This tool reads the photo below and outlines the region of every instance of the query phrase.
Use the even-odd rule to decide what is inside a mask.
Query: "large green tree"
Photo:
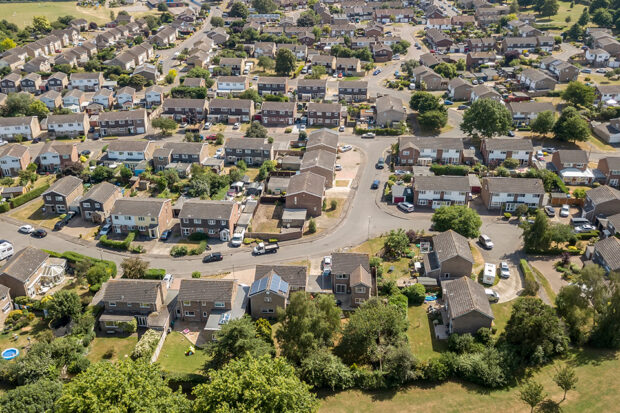
[[[262,14],[272,13],[276,11],[277,9],[277,4],[272,0],[253,0],[252,3],[253,8],[259,13]]]
[[[297,20],[297,25],[300,27],[312,27],[319,23],[320,23],[320,17],[312,10],[309,10],[302,12]]]
[[[311,353],[323,347],[332,345],[335,336],[340,330],[340,319],[341,311],[335,304],[334,298],[324,295],[319,295],[314,298],[303,292],[295,292],[290,297],[290,302],[286,309],[278,314],[281,326],[276,332],[276,338],[283,355],[294,363],[298,363]]]
[[[457,70],[455,65],[453,64],[443,62],[433,67],[433,70],[437,73],[443,77],[450,79],[451,79],[457,76]]]
[[[443,109],[440,99],[436,96],[428,92],[422,91],[417,92],[413,93],[410,99],[410,107],[418,112],[423,113],[430,111],[439,110]]]
[[[391,230],[384,242],[384,249],[386,255],[394,257],[398,257],[404,254],[409,248],[409,239],[405,232],[401,227],[397,230]]]
[[[468,238],[474,238],[479,236],[479,230],[482,224],[481,218],[476,211],[466,206],[453,205],[451,206],[443,206],[436,210],[432,217],[432,221],[434,225],[434,230],[443,232],[450,229]]]
[[[553,16],[557,14],[559,9],[559,5],[558,0],[544,0],[540,9],[540,14],[544,17],[548,17]]]
[[[606,9],[600,8],[595,10],[591,20],[596,24],[602,27],[609,28],[613,27],[613,15]]]
[[[529,252],[544,252],[548,250],[551,243],[551,239],[549,229],[550,228],[548,220],[545,214],[541,210],[537,210],[536,217],[533,224],[524,223],[523,232],[523,237],[525,250]]]
[[[544,111],[539,113],[534,121],[530,125],[533,132],[537,133],[541,135],[545,135],[553,130],[555,123],[555,116],[554,112],[550,111]]]
[[[45,412],[53,412],[54,404],[61,394],[63,386],[61,382],[43,379],[31,384],[20,386],[6,392],[0,398],[0,410],[6,412],[34,413]]]
[[[292,72],[295,70],[296,63],[296,59],[294,54],[288,49],[282,48],[277,52],[276,56],[275,71],[280,75],[288,76]]]
[[[177,129],[177,124],[172,118],[168,118],[158,117],[160,118],[153,119],[151,123],[153,127],[161,130],[163,136],[167,136],[171,135],[173,131]]]
[[[275,412],[290,413],[317,412],[319,404],[315,395],[310,392],[310,387],[299,379],[294,368],[282,358],[273,359],[267,355],[257,358],[247,356],[241,359],[232,360],[220,370],[210,370],[209,375],[209,382],[197,385],[192,392],[195,398],[193,411],[197,413],[222,412]]]
[[[555,138],[562,141],[586,141],[590,135],[590,128],[587,122],[579,113],[576,108],[568,105],[562,112],[559,118],[556,122],[553,129],[554,135]]]
[[[506,135],[510,130],[512,126],[512,116],[510,112],[502,103],[492,99],[478,99],[465,111],[462,122],[460,126],[461,130],[471,136],[478,134],[485,138],[489,138],[499,135]]]
[[[337,389],[347,389],[353,385],[353,375],[351,369],[343,363],[341,359],[333,354],[328,349],[324,348],[312,353],[302,361],[300,369],[301,378],[307,383],[318,389],[323,388],[328,388],[334,391]]]
[[[594,102],[595,96],[595,90],[593,87],[589,86],[577,81],[573,81],[568,84],[566,88],[562,93],[561,97],[566,101],[574,105],[589,106]]]
[[[73,291],[62,290],[53,294],[52,299],[46,302],[49,315],[53,320],[58,320],[66,318],[75,319],[81,314],[82,308],[79,296]]]
[[[596,323],[593,329],[590,341],[594,346],[615,349],[620,348],[620,274],[611,272],[608,277],[609,281],[607,291],[598,293],[597,301],[603,301],[600,299],[607,299],[604,303],[593,304],[598,307],[595,319]]]
[[[90,412],[94,413],[121,412],[147,412],[178,413],[190,411],[190,404],[183,394],[173,392],[162,377],[162,373],[158,366],[141,361],[133,361],[129,358],[113,364],[108,362],[101,362],[94,364],[65,385],[62,395],[56,403],[57,411],[72,413]]]
[[[266,129],[260,122],[256,121],[253,121],[247,130],[245,134],[246,137],[251,138],[255,138],[266,139],[268,135],[267,127]]]
[[[229,14],[229,16],[234,17],[239,17],[243,19],[247,18],[249,14],[248,8],[247,7],[243,2],[239,1],[235,1],[232,5]]]
[[[423,130],[430,131],[438,131],[447,124],[448,116],[446,111],[440,110],[433,110],[423,113],[418,116],[418,122],[420,126]]]

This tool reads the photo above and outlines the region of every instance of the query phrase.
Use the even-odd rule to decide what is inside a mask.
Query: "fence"
[[[288,232],[284,233],[273,233],[251,232],[246,232],[245,237],[248,238],[257,238],[262,240],[266,240],[275,239],[279,242],[297,239],[301,238],[303,233],[301,229],[297,231]]]
[[[161,336],[157,346],[154,351],[151,358],[150,363],[154,363],[158,360],[159,354],[162,348],[168,333],[168,329],[164,327],[164,329]]]
[[[552,193],[551,200],[551,205],[554,206],[568,205],[575,206],[583,207],[585,202],[584,201],[586,200],[577,198],[571,197],[572,198],[567,198],[565,194],[561,194],[564,196],[553,196],[553,194]]]

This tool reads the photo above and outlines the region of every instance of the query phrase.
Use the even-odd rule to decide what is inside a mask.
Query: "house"
[[[330,74],[335,70],[336,66],[336,58],[333,56],[315,54],[310,56],[310,61],[312,66],[321,66],[325,67],[327,73]]]
[[[114,104],[114,93],[111,89],[103,88],[94,93],[91,102],[99,104],[105,109],[111,109]]]
[[[523,102],[511,102],[507,104],[507,108],[510,110],[515,126],[528,125],[535,121],[539,114],[542,112],[548,111],[554,113],[555,109],[551,102],[545,102],[525,101]]]
[[[332,37],[342,37],[347,36],[351,37],[355,36],[355,25],[351,24],[347,22],[343,24],[332,24],[330,27],[330,32],[329,32]]]
[[[293,102],[284,102],[266,101],[262,103],[261,114],[261,121],[264,126],[293,126],[297,113],[297,105]]]
[[[579,69],[575,66],[565,61],[556,58],[552,56],[550,56],[541,60],[540,67],[541,69],[545,69],[554,75],[557,80],[561,83],[565,82],[576,81],[579,74]]]
[[[290,290],[289,284],[280,277],[275,271],[271,272],[251,284],[249,296],[251,312],[252,318],[275,318],[277,308],[285,309],[286,307]]]
[[[124,71],[129,71],[136,66],[135,56],[127,52],[122,52],[111,59],[104,62],[107,66],[116,66],[120,67]]]
[[[329,151],[324,151],[319,149],[307,152],[303,155],[300,168],[300,172],[312,172],[325,178],[325,187],[330,189],[333,185],[333,181],[335,172],[335,167],[337,155]]]
[[[432,248],[430,252],[423,255],[423,261],[425,276],[443,280],[454,278],[463,278],[470,279],[474,262],[468,239],[452,230],[449,230],[433,236],[431,240]]]
[[[146,63],[136,66],[132,74],[133,76],[137,75],[141,75],[146,79],[151,81],[155,83],[160,79],[160,74],[158,70],[157,66],[149,63]]]
[[[616,272],[620,270],[620,240],[613,235],[602,240],[600,240],[594,244],[594,252],[592,258],[595,263],[603,267],[607,273],[612,272]]]
[[[105,164],[116,163],[121,163],[129,168],[133,170],[138,164],[152,159],[155,145],[150,141],[136,141],[114,140],[108,144],[106,156],[103,159]]]
[[[84,91],[91,91],[89,92],[98,91],[102,87],[104,80],[102,72],[78,72],[74,73],[71,73],[70,78],[69,89],[78,89]]]
[[[374,18],[376,22],[383,23],[390,23],[393,21],[399,23],[406,23],[410,22],[415,21],[416,15],[415,10],[411,8],[384,8],[379,9],[374,9]]]
[[[595,93],[597,98],[596,100],[604,103],[610,101],[608,100],[613,100],[620,103],[620,85],[595,85]]]
[[[495,64],[497,57],[495,53],[490,51],[483,52],[471,52],[467,53],[466,60],[466,66],[469,68],[477,67],[482,65]]]
[[[45,211],[57,214],[62,214],[68,212],[71,205],[75,200],[83,194],[83,183],[81,179],[74,176],[68,175],[54,182],[51,187],[41,194],[44,202]]]
[[[448,17],[444,18],[433,18],[427,19],[426,26],[428,29],[432,28],[440,30],[448,30],[448,31],[452,29],[452,23],[451,18]]]
[[[235,163],[242,159],[248,166],[253,165],[258,166],[262,165],[264,161],[273,159],[273,145],[260,139],[252,138],[228,138],[225,143],[224,147],[225,151],[225,155],[227,163]]]
[[[23,92],[36,93],[41,89],[42,84],[42,80],[41,76],[37,73],[29,73],[22,78],[20,83],[20,87]]]
[[[422,85],[424,84],[427,90],[441,90],[446,89],[448,83],[446,79],[429,68],[425,66],[418,66],[412,71],[412,75],[411,80],[416,84],[417,88],[421,88],[423,89]]]
[[[471,26],[472,28],[476,26],[476,21],[475,16],[467,15],[456,15],[451,17],[451,22],[452,26],[457,26],[461,28],[463,28],[467,26]]]
[[[69,137],[73,138],[81,136],[87,136],[89,125],[88,116],[82,112],[81,113],[58,115],[48,115],[47,120],[48,135],[58,138],[59,137]]]
[[[448,84],[448,94],[452,101],[466,101],[470,99],[472,88],[473,90],[473,85],[459,77],[454,77]]]
[[[305,61],[307,57],[308,53],[308,46],[302,43],[303,44],[293,44],[285,43],[276,45],[276,53],[281,49],[287,49],[291,51],[295,56],[297,60],[301,60]],[[302,42],[301,40],[298,36],[298,41]]]
[[[276,50],[276,44],[273,42],[258,42],[254,44],[254,58],[258,58],[262,56],[266,56],[272,58],[275,56]]]
[[[305,209],[308,215],[314,217],[321,215],[325,189],[327,183],[324,175],[320,175],[311,170],[302,170],[300,174],[294,175],[290,178],[286,192],[285,207],[292,209]],[[314,151],[318,153],[323,151]]]
[[[245,59],[241,58],[221,58],[219,64],[221,68],[226,68],[230,69],[231,75],[241,75],[243,70],[245,66]]]
[[[337,298],[342,300],[344,306],[347,301],[350,304],[346,307],[356,307],[362,304],[373,296],[375,286],[369,263],[369,258],[367,254],[351,253],[332,253],[332,267],[331,271],[332,289]]]
[[[145,109],[139,109],[135,110],[132,110],[116,112],[103,112],[99,114],[99,125],[101,136],[124,136],[142,134],[146,133],[148,130],[147,114]]]
[[[291,292],[300,291],[305,291],[306,289],[308,278],[308,270],[306,266],[290,265],[257,265],[255,268],[255,272],[254,281],[259,280],[272,273],[276,273],[284,281],[288,283]]]
[[[391,194],[392,198],[391,200],[392,204],[397,204],[401,202],[407,202],[414,203],[413,196],[413,191],[411,187],[404,184],[393,184],[391,190]]]
[[[184,202],[179,215],[181,234],[187,236],[195,232],[201,232],[206,234],[211,238],[229,239],[234,232],[235,227],[240,215],[238,203],[231,201],[191,200]]]
[[[308,126],[325,126],[332,127],[340,125],[341,117],[341,104],[323,103],[319,103],[309,102],[307,108]]]
[[[368,101],[368,81],[338,81],[338,100],[344,100],[347,102],[353,102]]]
[[[49,90],[38,96],[38,100],[45,104],[48,109],[53,112],[57,108],[62,107],[62,94],[54,90]]]
[[[594,178],[592,171],[588,168],[588,154],[582,150],[566,150],[562,149],[552,154],[552,163],[558,174],[565,183],[574,185],[585,184],[591,184]]]
[[[72,89],[67,92],[62,98],[62,104],[63,108],[67,108],[72,110],[74,112],[78,112],[82,111],[82,107],[88,104],[85,92],[78,89]]]
[[[161,280],[131,279],[111,279],[104,283],[96,298],[100,297],[99,302],[104,309],[99,319],[99,327],[106,332],[123,331],[124,324],[135,320],[138,327],[159,330],[167,330],[170,325],[170,314],[173,310],[177,291],[169,290],[166,282]]]
[[[160,47],[165,47],[170,45],[174,45],[177,38],[177,29],[171,26],[164,26],[164,28],[160,30],[157,34],[151,37],[150,42]]]
[[[541,71],[536,69],[529,68],[524,70],[519,74],[518,78],[519,82],[530,90],[538,91],[545,90],[554,90],[557,83],[558,82]]]
[[[485,52],[494,50],[496,46],[496,39],[492,37],[485,37],[481,38],[470,38],[466,40],[467,47],[470,52]]]
[[[13,140],[18,136],[25,139],[30,140],[37,137],[41,134],[40,125],[37,116],[31,116],[29,117],[18,117],[6,118],[0,117],[0,139],[9,140]]]
[[[605,175],[605,184],[614,187],[618,188],[620,185],[620,157],[606,157],[600,159],[598,163],[597,169]]]
[[[82,197],[79,202],[81,215],[83,220],[101,224],[107,220],[117,199],[121,198],[122,194],[120,188],[117,186],[107,182],[102,182],[92,186]]]
[[[351,58],[337,57],[335,64],[337,73],[341,73],[345,76],[350,75],[352,76],[360,74],[361,70],[361,66],[360,59],[356,58]]]
[[[486,139],[482,140],[480,150],[485,164],[491,166],[497,166],[507,159],[511,158],[519,161],[519,164],[527,166],[531,164],[532,159],[532,155],[534,151],[531,140],[527,139],[500,139]]]
[[[0,91],[6,94],[19,92],[21,83],[21,78],[20,74],[14,72],[10,73],[0,80]]]
[[[126,234],[132,231],[137,231],[142,235],[148,238],[159,238],[165,229],[169,229],[172,219],[172,208],[170,199],[154,198],[120,198],[115,201],[110,214],[113,232],[117,234]]]
[[[20,171],[25,170],[31,161],[31,156],[28,147],[20,144],[13,144],[0,147],[0,175],[3,177],[17,177]]]
[[[151,108],[155,106],[158,106],[162,104],[164,100],[164,88],[159,85],[154,85],[145,89],[145,100],[147,108]]]
[[[269,177],[266,187],[266,191],[268,194],[283,195],[287,192],[291,177],[289,176],[280,176],[274,175]],[[301,158],[297,157],[295,158],[301,161]],[[304,213],[304,221],[306,216]],[[298,168],[295,170],[299,170],[299,166]]]
[[[37,162],[39,166],[40,171],[45,172],[58,172],[72,164],[79,161],[79,157],[76,144],[70,144],[54,143],[51,141],[45,143],[41,149],[37,158]],[[73,116],[71,115],[49,115],[52,116]]]
[[[164,100],[162,107],[163,109],[163,114],[171,116],[176,122],[183,121],[193,124],[197,123],[204,119],[207,114],[207,101],[203,99],[173,98],[169,98]]]
[[[598,48],[594,48],[586,50],[584,55],[587,62],[592,65],[602,67],[606,66],[611,57],[610,53],[602,49]]]
[[[250,122],[254,115],[254,101],[247,99],[214,99],[209,102],[209,112],[207,116],[209,121],[216,123],[227,123],[231,124],[239,122]]]
[[[267,94],[274,95],[286,95],[288,88],[288,77],[259,77],[257,84],[258,90],[259,95],[263,95]]]
[[[471,102],[475,102],[479,99],[490,99],[495,100],[501,102],[503,97],[496,91],[490,87],[485,85],[478,85],[473,87],[471,91],[470,100]]]
[[[321,37],[317,46],[317,49],[326,51],[330,51],[335,45],[341,46],[345,46],[343,37]],[[314,61],[313,65],[320,65],[325,67],[329,74],[329,71],[334,69],[331,64],[331,62],[336,62],[330,56],[314,54],[310,54],[309,57],[311,61],[315,60]],[[316,58],[313,56],[324,56],[321,58]]]
[[[46,86],[48,90],[53,90],[58,92],[62,92],[66,88],[68,87],[69,82],[67,74],[60,72],[55,72],[47,79]]]
[[[380,43],[373,43],[370,47],[371,51],[373,55],[373,60],[378,63],[386,62],[391,61],[393,57],[393,53],[392,49],[388,46],[384,44]]]
[[[239,95],[249,88],[249,79],[245,76],[219,76],[217,79],[217,94],[221,96],[227,96],[230,94],[234,96],[238,96]]]
[[[326,95],[327,87],[327,79],[299,79],[297,82],[297,95],[298,99],[305,101],[313,99],[324,99]]]
[[[451,37],[446,34],[440,30],[433,28],[426,30],[426,39],[432,49],[445,49],[450,47],[454,42]]]
[[[543,183],[541,179],[533,178],[492,177],[491,177],[483,178],[481,194],[481,198],[487,209],[499,209],[506,212],[514,212],[519,205],[524,204],[531,208],[542,208],[545,191]]]
[[[317,150],[321,150],[330,152],[336,154],[338,153],[338,133],[327,128],[323,128],[318,130],[315,130],[309,133],[308,138],[306,144],[306,152]]]
[[[121,107],[126,109],[130,109],[133,107],[136,100],[136,91],[133,87],[125,86],[117,91],[116,96],[117,104]]]
[[[399,150],[398,157],[398,163],[401,165],[428,165],[434,162],[445,164],[458,164],[462,162],[464,149],[463,140],[459,138],[423,138],[408,136],[401,136],[398,140],[398,146]]]
[[[180,284],[176,307],[176,317],[184,321],[192,321],[199,322],[204,325],[202,333],[206,342],[217,340],[217,333],[221,328],[221,326],[229,321],[243,317],[246,312],[250,287],[239,284],[236,280],[227,280],[221,279],[217,280],[201,279],[182,279]]]
[[[203,143],[179,142],[168,142],[164,144],[163,148],[157,149],[153,152],[153,169],[156,171],[162,171],[171,163],[194,164],[202,165],[204,161],[208,158],[208,145]]]
[[[61,283],[65,279],[66,260],[62,258],[52,258],[47,252],[29,246],[15,253],[0,270],[0,284],[9,288],[14,297],[22,296],[33,297],[38,294],[44,294],[51,288]]]
[[[401,99],[390,95],[386,95],[377,99],[375,107],[376,113],[376,123],[383,127],[392,127],[403,121],[404,123],[406,116],[406,111]]]
[[[607,185],[604,185],[597,188],[592,189],[586,192],[585,204],[583,208],[583,216],[591,221],[596,217],[608,217],[620,213],[620,191]]]
[[[10,294],[10,288],[6,286],[0,284],[0,327],[4,329],[5,321],[9,313],[13,308],[13,303]]]
[[[456,333],[461,334],[467,333],[474,334],[481,328],[491,328],[493,323],[494,317],[484,287],[468,277],[462,277],[458,279],[447,281],[442,283],[442,289],[448,320],[448,324],[447,329],[450,334]]]
[[[214,45],[219,45],[225,42],[229,39],[229,35],[228,34],[224,28],[215,28],[207,33],[207,37],[212,40]]]
[[[8,68],[13,71],[14,70],[18,70],[24,66],[25,60],[21,57],[15,54],[8,54],[0,57],[0,68]],[[38,54],[37,56],[42,56],[42,54]]]
[[[443,206],[458,205],[468,205],[471,195],[471,191],[468,177],[464,176],[418,176],[414,178],[413,187],[413,195],[414,205],[436,209]]]

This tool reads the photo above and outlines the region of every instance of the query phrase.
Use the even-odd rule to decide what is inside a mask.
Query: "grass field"
[[[185,353],[189,348],[191,344],[183,335],[174,331],[167,336],[159,356],[158,362],[163,370],[171,373],[186,374],[199,373],[208,357],[205,351],[200,349],[196,349],[196,354],[187,357]]]
[[[129,356],[138,341],[138,337],[135,333],[128,337],[96,337],[91,344],[91,347],[87,357],[91,362],[96,362],[104,360],[103,357],[106,352],[110,349],[114,349],[114,355],[107,360],[112,362],[123,359]]]
[[[109,12],[111,9],[106,8],[78,7],[75,2],[41,2],[37,3],[3,3],[1,7],[2,13],[2,18],[21,27],[31,24],[34,16],[45,16],[51,22],[62,16],[71,15],[77,18],[81,18],[98,23],[104,23],[110,20]]]
[[[426,360],[440,355],[442,351],[447,350],[447,342],[444,340],[436,340],[435,337],[432,324],[429,320],[427,313],[428,305],[421,305],[419,306],[411,306],[408,310],[408,318],[409,326],[407,333],[409,344],[414,355],[421,360]]]

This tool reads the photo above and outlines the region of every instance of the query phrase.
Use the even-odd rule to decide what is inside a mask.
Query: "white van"
[[[0,244],[0,260],[2,260],[10,258],[14,253],[14,248],[13,246],[10,242],[6,241],[1,241]]]
[[[497,268],[495,264],[489,263],[485,263],[485,265],[483,275],[483,284],[487,284],[492,285],[494,284],[497,271]]]
[[[231,245],[235,247],[238,247],[242,245],[244,238],[245,233],[245,229],[241,228],[243,229],[236,229],[234,233],[231,241]]]

